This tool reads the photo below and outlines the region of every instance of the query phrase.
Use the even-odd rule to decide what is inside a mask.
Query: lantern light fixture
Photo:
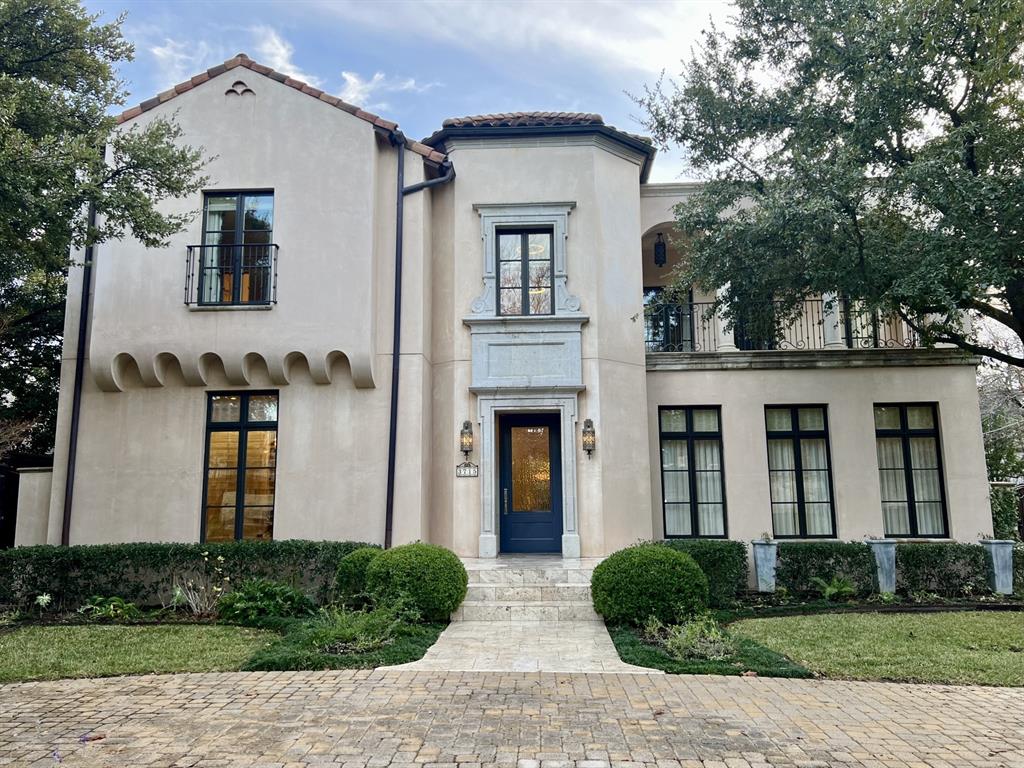
[[[588,418],[584,420],[582,431],[582,447],[589,459],[596,447],[596,433],[592,419]]]
[[[667,247],[663,238],[663,234],[659,232],[654,246],[654,262],[657,267],[664,267],[667,262]]]
[[[474,439],[471,421],[465,420],[460,433],[460,449],[467,459],[473,449]]]

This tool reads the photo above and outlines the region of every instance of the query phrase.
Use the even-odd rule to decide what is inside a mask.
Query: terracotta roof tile
[[[443,121],[443,127],[513,127],[575,125],[605,125],[601,115],[590,113],[556,112],[512,112],[450,118]]]
[[[201,73],[146,101],[121,113],[117,119],[118,123],[124,123],[161,104],[231,69],[243,67],[287,85],[340,110],[347,112],[377,127],[392,131],[397,130],[398,124],[361,109],[323,91],[256,62],[242,52],[234,57]],[[446,155],[420,142],[406,139],[406,149],[414,152],[434,163],[440,164],[446,160]]]

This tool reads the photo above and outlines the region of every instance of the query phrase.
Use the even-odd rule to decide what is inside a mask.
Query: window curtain
[[[720,443],[716,440],[696,440],[694,444],[698,512],[698,534],[704,536],[720,536],[725,534],[720,453]]]
[[[778,536],[797,536],[799,531],[795,468],[795,458],[792,440],[768,440],[771,496],[774,534]]]
[[[803,471],[803,487],[806,521],[806,534],[813,536],[829,536],[833,534],[832,527],[827,448],[823,438],[801,440],[801,459]]]
[[[938,460],[937,442],[934,437],[910,438],[910,448],[918,531],[919,535],[945,535],[942,507],[942,500]]]
[[[902,443],[901,438],[877,438],[876,446],[879,471],[885,533],[888,536],[910,534],[909,512],[903,460]]]

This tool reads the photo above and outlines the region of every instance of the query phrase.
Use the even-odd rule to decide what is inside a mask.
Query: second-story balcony
[[[277,277],[278,245],[271,243],[246,243],[238,244],[191,245],[187,247],[184,304],[202,308],[260,306],[268,307],[277,303]]]
[[[767,350],[908,349],[921,347],[919,335],[906,323],[898,319],[885,318],[876,312],[860,309],[852,302],[812,299],[805,301],[802,313],[771,338],[758,338],[745,333],[741,326],[726,331],[724,321],[716,311],[714,302],[653,303],[647,306],[645,314],[645,336],[647,351],[651,353],[706,353]]]

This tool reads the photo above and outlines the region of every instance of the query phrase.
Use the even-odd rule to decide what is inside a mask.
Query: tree
[[[62,325],[62,300],[70,250],[130,234],[148,246],[159,246],[186,224],[188,216],[162,214],[157,207],[160,200],[192,194],[203,186],[201,150],[180,143],[181,131],[172,120],[158,119],[119,131],[111,109],[124,104],[128,92],[115,73],[115,64],[132,59],[133,47],[121,36],[122,17],[101,25],[98,15],[89,15],[76,0],[0,0],[0,253],[0,436],[0,457],[16,447],[40,450],[49,448],[55,414]],[[92,225],[85,213],[91,205],[98,216]]]
[[[986,343],[961,323],[961,311],[1001,325],[1018,340],[1024,337],[1024,175],[1024,4],[1017,0],[736,0],[735,32],[707,31],[675,84],[658,83],[637,100],[647,111],[646,125],[661,145],[682,144],[691,168],[708,183],[677,211],[678,227],[688,243],[689,261],[678,271],[677,287],[692,283],[707,289],[730,285],[721,303],[731,323],[773,334],[799,313],[806,298],[831,292],[858,301],[868,310],[905,319],[927,343],[952,342],[967,351],[1024,367],[1024,356]]]

